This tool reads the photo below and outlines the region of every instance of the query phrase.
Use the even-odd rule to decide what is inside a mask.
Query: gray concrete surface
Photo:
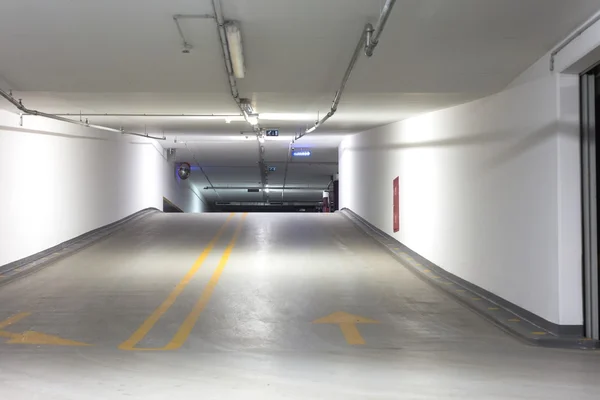
[[[517,341],[412,274],[339,214],[249,214],[244,221],[241,213],[233,216],[195,274],[189,271],[227,218],[228,214],[156,214],[131,224],[104,240],[45,269],[0,287],[0,322],[0,351],[0,399],[309,399],[600,399],[600,353],[536,348]],[[375,324],[342,325],[351,339],[359,335],[365,344],[348,344],[340,325],[311,323],[335,312],[345,312],[380,322]],[[140,337],[133,346],[126,343],[137,331]],[[237,242],[227,248],[241,223]]]

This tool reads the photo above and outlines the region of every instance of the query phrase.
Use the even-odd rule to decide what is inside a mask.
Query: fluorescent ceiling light
[[[228,42],[230,57],[232,65],[235,78],[244,78],[245,74],[245,69],[242,45],[241,34],[239,27],[236,22],[228,22],[225,26],[227,40]]]
[[[258,115],[256,114],[252,115],[248,115],[246,118],[247,122],[252,125],[254,126],[258,125]]]

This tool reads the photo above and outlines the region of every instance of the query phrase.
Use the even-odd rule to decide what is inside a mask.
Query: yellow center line
[[[162,350],[172,350],[180,348],[185,342],[192,331],[198,319],[208,303],[223,272],[237,240],[247,214],[245,212],[232,238],[222,256],[217,267],[201,295],[199,299],[190,313],[186,318],[172,339]]]
[[[183,291],[201,267],[223,233],[227,225],[235,214],[231,213],[225,222],[200,255],[196,260],[193,265],[184,277],[176,286],[166,299],[143,323],[127,340],[120,344],[118,348],[122,350],[137,350],[133,347],[140,342],[148,333],[163,315],[175,302],[177,298]]]

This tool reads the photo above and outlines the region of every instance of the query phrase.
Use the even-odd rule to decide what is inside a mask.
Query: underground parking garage
[[[498,399],[596,399],[600,321],[598,258],[596,121],[600,46],[600,0],[547,1],[410,0],[219,0],[56,2],[4,0],[0,20],[0,397],[10,399],[201,398]]]

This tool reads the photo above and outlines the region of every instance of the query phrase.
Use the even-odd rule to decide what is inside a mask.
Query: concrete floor
[[[0,357],[0,399],[314,399],[596,399],[600,398],[600,353],[535,348],[515,340],[442,293],[419,280],[339,214],[254,214],[244,215],[210,214],[155,214],[129,226],[98,243],[40,271],[0,287]],[[341,326],[311,322],[341,311],[379,322],[353,325],[354,320],[339,315],[323,322],[342,322]],[[213,247],[205,248],[229,217]]]

